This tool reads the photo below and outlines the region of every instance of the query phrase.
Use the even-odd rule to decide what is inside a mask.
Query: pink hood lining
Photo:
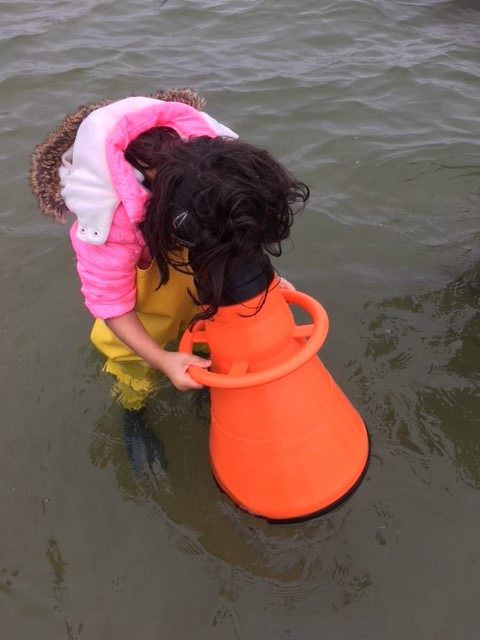
[[[165,126],[173,128],[184,139],[201,136],[216,137],[217,133],[202,113],[186,104],[171,102],[161,102],[157,105],[152,105],[140,111],[123,116],[117,123],[114,130],[107,138],[106,143],[107,162],[109,167],[112,184],[126,210],[128,216],[131,222],[138,222],[143,218],[145,205],[150,195],[138,182],[132,167],[124,158],[124,153],[129,143],[146,130],[156,126]]]
[[[62,162],[59,171],[62,186],[61,193],[67,207],[77,216],[78,224],[77,236],[81,241],[98,246],[104,245],[107,241],[115,211],[122,203],[131,223],[137,223],[144,214],[144,207],[149,195],[140,183],[141,175],[124,159],[124,151],[131,140],[150,128],[163,125],[172,127],[184,138],[205,135],[210,137],[223,136],[234,138],[238,137],[235,133],[206,114],[184,103],[132,96],[92,111],[79,125],[73,146],[62,155]]]

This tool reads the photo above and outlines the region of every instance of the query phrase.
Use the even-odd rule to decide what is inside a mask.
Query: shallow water
[[[100,1],[35,3],[28,0],[0,4],[2,22],[0,227],[2,364],[2,417],[0,597],[4,635],[15,638],[122,639],[215,639],[477,638],[480,627],[477,610],[480,552],[478,547],[480,470],[479,421],[479,191],[480,6],[476,0],[399,2],[365,0],[274,2],[244,0],[183,2]],[[150,419],[164,441],[169,461],[168,477],[136,475],[129,463],[116,407],[109,397],[109,383],[100,372],[101,360],[88,343],[90,320],[81,300],[66,231],[38,215],[26,181],[30,150],[70,111],[97,98],[140,94],[171,86],[194,86],[208,99],[207,111],[236,130],[245,139],[267,148],[313,188],[310,206],[295,223],[291,244],[275,265],[301,289],[319,299],[330,314],[331,330],[321,358],[365,418],[372,440],[371,464],[359,489],[334,511],[302,524],[272,525],[238,510],[216,487],[208,466],[206,407],[198,413],[194,394],[180,394],[165,385],[151,409]]]

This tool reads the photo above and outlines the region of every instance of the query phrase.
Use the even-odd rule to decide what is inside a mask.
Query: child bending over
[[[308,188],[289,175],[267,152],[237,141],[236,134],[187,103],[146,98],[128,98],[91,111],[78,128],[73,145],[63,153],[60,171],[61,195],[67,209],[77,216],[70,233],[86,305],[95,318],[91,339],[106,358],[105,370],[116,377],[115,391],[124,409],[139,411],[156,388],[156,371],[162,371],[179,390],[200,387],[187,373],[189,365],[209,367],[209,360],[164,349],[197,317],[212,317],[219,305],[236,303],[250,281],[266,289],[274,274],[266,253],[280,255],[282,241],[288,237],[294,212],[308,200]]]

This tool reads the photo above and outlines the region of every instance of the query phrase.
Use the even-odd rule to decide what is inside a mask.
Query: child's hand
[[[286,289],[295,290],[295,286],[283,277],[279,277],[279,287],[283,289]]]
[[[187,373],[187,369],[192,365],[207,368],[211,365],[211,361],[192,354],[188,354],[176,352],[165,352],[161,368],[176,388],[183,391],[189,389],[198,389],[204,386],[198,383]]]

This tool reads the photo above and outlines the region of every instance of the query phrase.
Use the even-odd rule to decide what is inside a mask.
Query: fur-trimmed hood
[[[44,141],[36,146],[31,156],[30,172],[29,177],[30,185],[41,213],[64,225],[66,216],[69,211],[62,197],[59,171],[62,161],[62,156],[74,143],[79,126],[87,116],[95,110],[117,101],[117,99],[106,99],[96,103],[81,106],[61,122],[54,131],[47,135]],[[205,106],[205,100],[194,91],[187,88],[156,92],[147,96],[159,100],[184,103],[198,110]]]

